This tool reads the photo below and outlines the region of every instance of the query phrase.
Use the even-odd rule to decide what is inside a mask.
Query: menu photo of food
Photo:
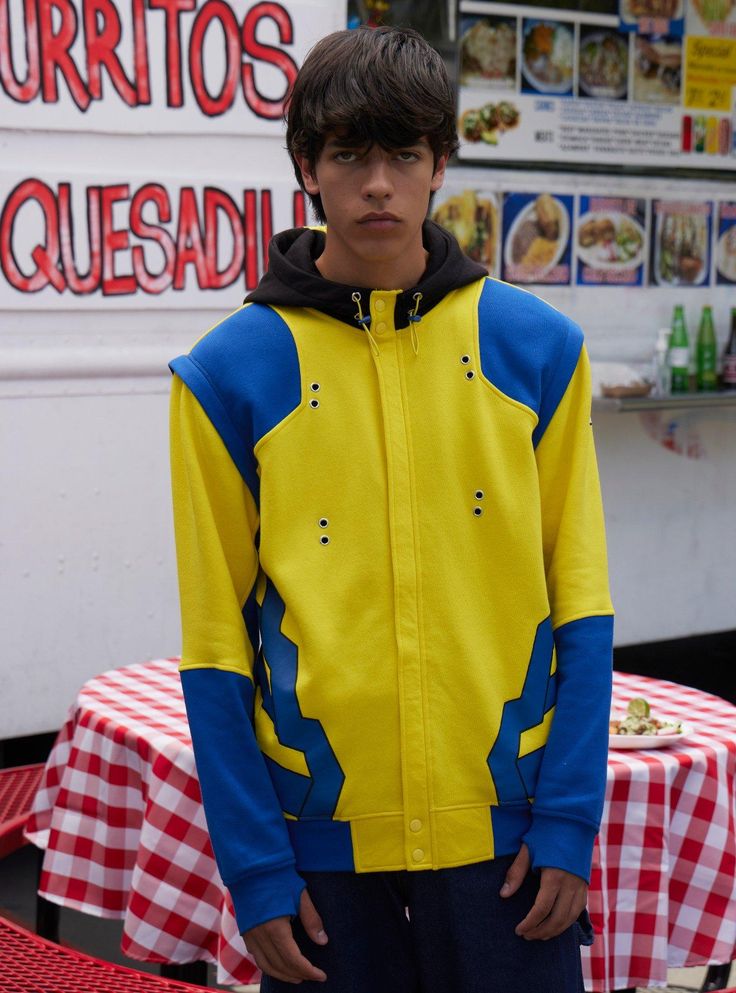
[[[724,202],[719,204],[718,221],[718,235],[716,243],[716,278],[718,284],[736,284],[736,202]]]
[[[528,92],[561,95],[571,95],[573,80],[574,40],[574,29],[572,24],[548,20],[524,19],[522,37],[522,92]]]
[[[684,30],[685,0],[620,0],[620,16],[621,26],[624,30],[667,31],[673,34],[683,35]]]
[[[517,37],[517,20],[510,18],[486,16],[482,17],[466,17],[461,20],[460,31],[460,84],[465,85],[509,89],[516,89]]]
[[[466,189],[456,192],[450,187],[441,191],[445,198],[433,206],[431,218],[455,236],[462,250],[473,260],[485,266],[491,276],[498,276],[498,251],[500,227],[500,220],[497,196],[491,192]]]
[[[470,108],[461,113],[459,121],[459,134],[466,142],[473,143],[481,142],[490,145],[497,145],[501,136],[507,131],[514,129],[518,126],[521,116],[519,109],[512,101],[503,100],[496,103],[488,102],[477,108]]]
[[[505,196],[503,206],[503,278],[510,282],[524,284],[537,283],[569,285],[571,273],[570,231],[574,196],[567,194],[510,193]]]
[[[708,36],[733,37],[736,30],[736,0],[689,0],[687,7],[687,33],[691,35]]]
[[[707,285],[709,281],[711,226],[713,207],[711,202],[653,200],[652,204],[653,232],[651,255],[650,282],[655,285],[684,287]]]
[[[664,35],[638,35],[635,39],[635,50],[633,80],[633,100],[642,103],[679,105],[681,98],[682,74],[682,39],[674,36]]]
[[[638,198],[620,198],[580,195],[579,212],[575,232],[575,251],[578,258],[577,283],[581,285],[642,285],[647,243],[646,232],[646,200]]]
[[[578,66],[578,97],[621,100],[626,98],[628,86],[629,36],[609,29],[589,28],[581,27]]]

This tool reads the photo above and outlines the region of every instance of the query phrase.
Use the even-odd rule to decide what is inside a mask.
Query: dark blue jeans
[[[297,988],[306,993],[486,993],[583,993],[579,945],[593,942],[587,911],[565,933],[546,941],[528,941],[518,937],[513,930],[531,908],[539,887],[539,876],[530,873],[516,894],[504,900],[498,895],[513,855],[468,866],[430,871],[366,873],[328,872],[302,872],[313,902],[322,919],[329,941],[326,946],[317,946],[306,936],[298,918],[293,921],[294,936],[304,955],[328,975],[326,983],[302,982]],[[264,976],[260,993],[292,993],[296,986]]]

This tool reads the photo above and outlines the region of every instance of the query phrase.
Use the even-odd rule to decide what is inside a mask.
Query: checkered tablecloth
[[[112,669],[84,685],[49,757],[27,831],[29,839],[46,850],[39,892],[51,901],[99,916],[124,919],[123,951],[141,961],[181,963],[203,959],[217,963],[219,983],[251,982],[258,974],[237,931],[230,900],[217,871],[207,834],[175,658]],[[658,680],[615,673],[615,700],[622,711],[632,696],[646,696],[655,711],[681,718],[694,727],[693,736],[675,746],[653,751],[611,752],[604,823],[595,851],[589,905],[597,936],[592,949],[583,949],[587,988],[596,991],[666,984],[667,967],[730,961],[736,944],[736,835],[734,831],[734,775],[736,771],[736,707],[702,692]]]

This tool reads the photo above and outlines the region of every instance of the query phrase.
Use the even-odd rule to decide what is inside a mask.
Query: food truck
[[[596,0],[576,4],[359,0],[183,0],[0,0],[0,376],[5,699],[0,740],[55,729],[82,680],[107,668],[179,652],[180,640],[167,447],[168,362],[241,302],[267,265],[267,244],[276,230],[312,222],[284,149],[282,114],[287,90],[310,44],[330,31],[363,23],[405,23],[421,29],[445,56],[457,83],[460,149],[430,212],[493,277],[522,285],[570,315],[583,326],[594,369],[593,416],[606,512],[617,645],[628,646],[734,629],[730,540],[736,478],[735,397],[718,391],[673,397],[653,393],[652,357],[676,305],[682,305],[693,346],[703,306],[711,306],[721,352],[736,296],[736,4],[722,0]]]

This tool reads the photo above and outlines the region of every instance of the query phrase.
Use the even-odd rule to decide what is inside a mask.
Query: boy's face
[[[304,159],[298,160],[307,193],[320,195],[328,228],[328,243],[363,267],[384,264],[422,250],[421,228],[427,213],[430,195],[442,185],[447,157],[441,157],[435,168],[432,150],[425,137],[411,145],[387,151],[377,144],[355,149],[342,144],[338,135],[330,132],[314,166]]]

